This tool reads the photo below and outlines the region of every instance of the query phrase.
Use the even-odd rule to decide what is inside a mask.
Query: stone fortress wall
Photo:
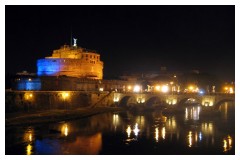
[[[82,48],[80,48],[76,46],[69,47],[68,45],[63,45],[60,49],[56,50],[54,50],[52,56],[48,57],[45,57],[45,59],[39,59],[37,62],[38,76],[65,76],[83,78],[98,79],[102,79],[103,77],[103,63],[100,59],[100,54],[96,53],[92,51],[88,51]]]

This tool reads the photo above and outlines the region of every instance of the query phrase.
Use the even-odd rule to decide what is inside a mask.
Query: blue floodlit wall
[[[16,85],[16,89],[19,90],[41,90],[41,80],[39,78],[35,78],[30,80],[27,78],[22,78],[18,81],[17,81]]]
[[[37,75],[40,76],[53,76],[57,74],[57,73],[61,71],[62,67],[61,60],[59,59],[40,59],[38,60],[37,61]]]

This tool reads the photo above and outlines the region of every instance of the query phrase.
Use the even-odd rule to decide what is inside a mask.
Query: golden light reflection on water
[[[29,140],[31,143],[32,139],[32,133],[30,133],[29,136]]]
[[[188,136],[188,146],[191,147],[192,147],[192,133],[193,132],[189,131]]]
[[[61,152],[67,154],[76,155],[74,154],[80,155],[84,154],[85,155],[98,155],[102,148],[102,135],[99,131],[98,133],[91,135],[80,135],[76,137],[77,138],[73,140],[75,141],[67,141],[63,142],[62,147],[61,147],[59,152]]]
[[[136,137],[137,135],[138,137],[138,133],[140,132],[140,129],[138,127],[138,123],[136,123],[134,128],[133,131]]]
[[[157,143],[159,139],[159,131],[158,127],[156,128],[155,129],[155,137]]]
[[[32,153],[32,145],[30,144],[28,144],[26,148],[26,153],[27,155],[31,155]]]
[[[128,137],[129,138],[131,134],[131,128],[129,124],[126,130]]]
[[[214,128],[213,130],[214,126],[212,122],[208,122],[210,123],[203,123],[202,122],[201,127],[203,134],[210,135],[212,135],[214,130]]]
[[[138,116],[136,119],[136,123],[138,123],[141,128],[144,127],[145,123],[145,117],[143,116]]]
[[[223,152],[227,152],[227,151],[231,150],[232,146],[232,137],[228,135],[226,139],[225,137],[223,140]]]
[[[177,125],[175,117],[172,117],[168,119],[167,120],[166,126],[168,130],[172,130],[171,131],[176,129]]]
[[[166,134],[166,130],[164,126],[162,129],[162,138],[165,139]]]
[[[34,132],[35,131],[31,128],[28,128],[25,132],[23,138],[25,142],[32,142],[34,137],[33,138]]]
[[[116,129],[119,124],[119,116],[116,114],[114,114],[113,117],[113,124],[115,131]]]
[[[31,155],[32,154],[32,150],[33,148],[32,143],[34,140],[34,130],[31,128],[27,128],[27,129],[24,134],[23,137],[24,143],[25,141],[28,145],[27,144],[25,151],[26,149],[26,155]]]
[[[198,107],[185,108],[185,120],[199,120],[199,117],[201,109],[198,105]]]
[[[67,124],[63,124],[62,129],[61,127],[61,132],[64,136],[68,136],[69,134],[69,126]]]

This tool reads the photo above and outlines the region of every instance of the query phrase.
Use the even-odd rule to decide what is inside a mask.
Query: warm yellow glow
[[[209,106],[213,106],[213,101],[210,101],[209,104]]]
[[[131,130],[132,131],[130,126],[129,124],[126,130],[128,137],[129,138],[131,134]]]
[[[227,93],[233,94],[234,92],[234,87],[232,86],[225,86],[224,88],[224,92]]]
[[[33,96],[33,94],[31,93],[25,93],[24,95],[24,99],[29,101],[32,100]]]
[[[228,137],[228,141],[229,147],[232,147],[232,139],[229,135]]]
[[[67,124],[63,124],[61,131],[64,136],[68,136],[69,134],[69,126]]]
[[[173,99],[172,102],[173,106],[174,105],[177,103],[177,99]]]
[[[188,120],[188,108],[186,108],[185,111],[185,120]]]
[[[117,126],[119,122],[119,118],[117,114],[114,114],[113,117],[113,124],[115,128]]]
[[[223,143],[223,144],[224,152],[228,151],[227,150],[227,142],[224,138]]]
[[[101,86],[101,88],[99,88],[99,91],[103,91],[104,90]]]
[[[212,134],[214,130],[214,128],[213,123],[209,122],[211,123],[202,123],[202,132],[205,134]]]
[[[140,92],[141,88],[139,85],[138,85],[134,86],[134,87],[133,91],[136,92]]]
[[[145,98],[139,97],[137,99],[138,104],[139,103],[145,103]]]
[[[195,133],[195,142],[199,141],[198,140],[198,135],[196,131]]]
[[[162,92],[165,93],[169,91],[169,87],[167,85],[163,85],[162,88]]]
[[[192,145],[192,132],[190,130],[188,136],[188,141],[189,145],[187,146],[191,147]]]
[[[158,142],[159,136],[159,132],[158,128],[155,128],[155,136],[156,142]]]
[[[28,144],[26,148],[26,153],[27,155],[31,155],[32,153],[32,145],[30,144]]]
[[[30,133],[29,136],[29,140],[31,143],[32,139],[32,133]]]
[[[129,91],[130,90],[132,89],[132,86],[129,86],[127,87]]]
[[[160,91],[161,86],[160,88],[160,86],[156,86],[155,89],[158,91]]]
[[[67,124],[64,130],[64,135],[67,136],[68,136],[68,127]]]
[[[138,134],[140,130],[138,127],[138,123],[136,123],[134,128],[133,131],[136,137],[137,135],[138,137]]]
[[[194,88],[193,86],[192,86],[190,86],[188,87],[191,92]]]
[[[163,127],[161,133],[162,131],[162,137],[164,140],[166,135],[166,131],[165,127]]]
[[[225,137],[223,140],[223,146],[224,152],[225,152],[231,149],[232,147],[232,137],[228,135],[226,139]]]
[[[114,97],[113,101],[115,102],[119,102],[119,97]]]
[[[64,92],[62,93],[62,97],[65,101],[65,99],[69,98],[69,93],[68,92]]]
[[[229,89],[229,93],[233,93],[233,88],[231,86]]]

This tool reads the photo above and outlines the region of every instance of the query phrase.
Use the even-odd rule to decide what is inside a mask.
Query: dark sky
[[[125,71],[134,71],[138,72],[151,71],[159,71],[161,66],[165,66],[172,71],[184,71],[193,69],[197,69],[201,72],[209,72],[225,79],[233,80],[235,76],[235,6],[5,6],[6,50],[6,73],[14,73],[25,70],[32,72],[36,72],[36,60],[51,55],[53,49],[57,49],[64,44],[69,44],[71,29],[74,37],[78,39],[78,46],[95,50],[101,54],[101,58],[104,62],[104,75],[120,74]]]

